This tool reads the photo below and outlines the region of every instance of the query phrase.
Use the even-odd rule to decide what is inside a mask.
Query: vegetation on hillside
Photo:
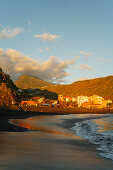
[[[46,90],[53,92],[57,94],[63,94],[65,96],[76,97],[80,95],[88,96],[97,95],[101,96],[106,99],[110,99],[113,100],[113,76],[109,76],[107,77],[99,78],[87,80],[82,81],[78,81],[68,85],[52,85],[51,87],[47,87]]]
[[[21,76],[17,81],[16,80],[14,85],[13,81],[10,78],[10,76],[4,73],[0,67],[0,105],[9,105],[13,102],[12,101],[15,103],[22,100],[26,100],[34,96],[43,96],[47,99],[58,99],[58,94],[62,94],[65,96],[76,97],[81,95],[88,96],[97,95],[101,96],[105,99],[108,99],[113,100],[113,76],[111,76],[100,78],[93,79],[81,81],[78,81],[68,85],[54,85],[50,83],[44,81],[37,78],[26,75]],[[22,92],[19,92],[19,90],[16,86],[16,84],[19,88],[24,89]]]
[[[22,89],[32,89],[39,88],[39,89],[44,86],[48,86],[53,85],[51,83],[44,81],[38,78],[27,75],[23,75],[19,77],[18,80],[17,80],[14,82],[16,86]]]

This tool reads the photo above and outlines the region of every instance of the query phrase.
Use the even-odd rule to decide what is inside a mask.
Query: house
[[[67,102],[71,101],[72,98],[68,96],[65,96],[65,101]]]
[[[76,100],[75,96],[74,98],[73,96],[71,100],[73,101],[71,102],[73,102],[77,101]]]
[[[81,106],[85,108],[101,108],[106,107],[106,105],[98,104],[94,104],[94,102],[84,102],[84,104],[83,102]]]
[[[37,106],[37,103],[34,101],[23,101],[19,104],[21,105],[32,106],[30,105],[34,106],[32,105]]]
[[[102,97],[95,95],[93,97],[92,95],[89,99],[89,102],[85,102],[81,104],[82,107],[87,108],[102,108],[109,107],[109,105],[113,102],[110,100],[104,100]]]
[[[39,100],[38,98],[38,103],[40,103],[44,102],[44,98],[40,98]]]
[[[52,100],[52,104],[57,105],[58,101],[56,100]]]
[[[95,106],[96,105],[92,102],[85,102],[81,104],[82,107],[87,108],[94,108]]]
[[[94,104],[102,104],[102,103],[104,100],[105,99],[97,95],[94,95],[90,97],[90,100],[94,102]]]
[[[103,100],[102,102],[102,106],[105,107],[109,107],[112,102],[112,100]]]
[[[88,102],[89,102],[89,97],[87,96],[81,96],[83,95],[77,97],[77,103],[79,107],[83,104],[81,103]]]
[[[60,101],[64,101],[64,96],[62,95],[58,95],[58,100]]]

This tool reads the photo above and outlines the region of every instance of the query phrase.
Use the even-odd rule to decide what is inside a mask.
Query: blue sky
[[[113,0],[56,0],[0,0],[0,59],[2,68],[8,73],[9,73],[14,80],[21,74],[29,74],[33,76],[36,76],[45,80],[48,81],[60,83],[71,83],[74,81],[90,78],[101,77],[108,76],[113,74],[113,4]]]

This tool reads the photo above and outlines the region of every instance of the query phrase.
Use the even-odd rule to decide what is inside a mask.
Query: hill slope
[[[0,105],[9,105],[13,103],[11,102],[16,103],[17,100],[19,99],[17,93],[17,88],[13,82],[10,78],[10,76],[2,72],[2,70],[0,67]]]
[[[42,80],[35,77],[34,77],[27,75],[23,75],[19,77],[18,80],[17,80],[14,82],[16,86],[22,89],[31,89],[40,88],[44,86],[48,86],[52,85],[52,84]]]
[[[107,76],[109,77],[105,77],[93,79],[88,80],[80,81],[75,82],[69,85],[54,85],[50,87],[47,87],[46,90],[59,94],[64,94],[62,95],[73,97],[73,96],[76,97],[80,95],[90,96],[95,94],[103,97],[106,99],[110,99],[113,100],[113,76]]]

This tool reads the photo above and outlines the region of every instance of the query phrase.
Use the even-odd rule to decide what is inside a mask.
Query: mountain
[[[22,89],[36,89],[39,91],[33,91],[34,94],[37,93],[37,95],[44,95],[46,92],[46,99],[49,95],[53,96],[57,96],[58,94],[62,94],[65,96],[76,97],[80,95],[90,96],[94,95],[98,95],[104,97],[102,98],[113,100],[113,76],[110,76],[98,78],[86,80],[81,81],[77,81],[71,84],[65,85],[54,85],[50,83],[46,82],[35,77],[30,76],[26,75],[22,75],[24,76],[20,76],[18,80],[14,82],[16,86]]]
[[[19,98],[17,92],[17,88],[16,86],[10,78],[10,77],[9,75],[4,73],[0,67],[0,105],[11,105],[9,104],[15,103],[17,102]]]
[[[21,76],[14,82],[16,86],[22,89],[34,89],[39,88],[40,89],[42,87],[47,86],[51,86],[52,84],[48,82],[47,82],[35,77],[27,75],[23,75]]]
[[[80,81],[78,81],[68,85],[52,85],[51,87],[47,87],[46,90],[53,92],[57,94],[63,94],[65,96],[76,97],[80,95],[91,96],[95,94],[96,95],[102,96],[102,97],[106,99],[110,99],[113,100],[113,76],[107,76],[109,77],[105,77],[92,79]]]

